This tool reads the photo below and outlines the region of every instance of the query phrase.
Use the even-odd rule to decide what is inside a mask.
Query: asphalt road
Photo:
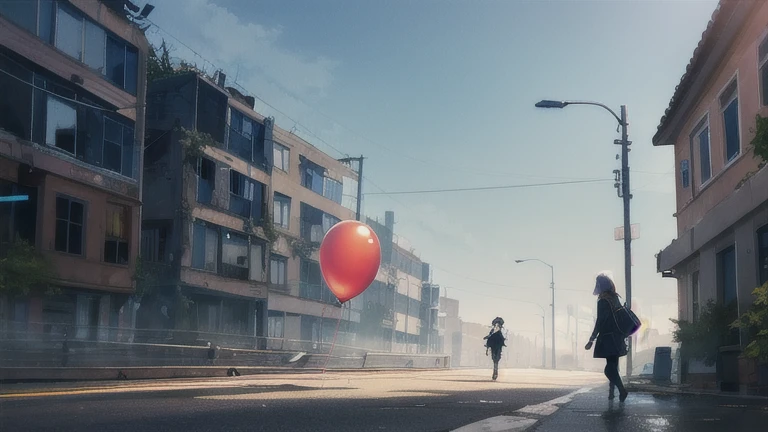
[[[527,370],[502,370],[497,382],[490,381],[490,371],[454,370],[450,371],[391,373],[356,373],[316,375],[279,375],[176,381],[128,382],[106,384],[43,386],[5,385],[0,396],[0,431],[13,431],[266,431],[447,431],[487,418],[510,413],[525,406],[539,404],[565,395],[577,389],[603,382],[604,377],[594,373]]]

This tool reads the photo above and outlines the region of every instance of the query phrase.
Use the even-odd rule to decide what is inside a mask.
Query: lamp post
[[[553,266],[539,259],[524,259],[514,261],[519,264],[530,261],[535,261],[545,265],[550,268],[551,272],[551,281],[550,286],[552,297],[551,307],[552,319],[552,355],[551,363],[553,371],[556,367],[556,352],[555,319],[555,302],[554,279],[554,270]]]
[[[622,168],[620,174],[621,186],[618,190],[619,197],[623,199],[624,251],[626,299],[627,307],[631,308],[631,237],[630,214],[630,201],[632,197],[630,191],[630,171],[628,163],[629,146],[632,142],[628,140],[628,130],[627,109],[625,104],[620,107],[620,116],[604,104],[596,102],[582,101],[566,101],[542,100],[534,105],[538,108],[553,108],[562,109],[569,105],[591,105],[600,107],[610,112],[617,121],[621,131],[621,140],[614,140],[614,144],[621,145],[622,149],[621,156]],[[628,338],[628,344],[627,367],[627,376],[631,376],[632,372],[632,338]]]

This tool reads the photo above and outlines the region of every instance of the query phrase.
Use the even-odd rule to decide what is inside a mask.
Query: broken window
[[[47,99],[46,110],[47,114],[46,129],[46,145],[57,147],[73,155],[77,154],[76,153],[77,113],[76,110],[71,103],[67,102],[52,95],[47,95]]]
[[[249,218],[251,213],[251,201],[253,200],[254,192],[254,182],[245,176],[233,170],[230,170],[230,203],[229,210],[234,213],[246,218]]]
[[[129,249],[128,242],[129,238],[128,225],[128,209],[123,206],[112,204],[107,204],[106,221],[106,227],[104,251],[104,262],[127,265],[129,257]]]
[[[198,163],[197,170],[197,176],[198,180],[197,189],[197,202],[205,204],[210,204],[212,200],[214,189],[215,191],[215,180],[216,166],[215,162],[205,157],[201,157]]]
[[[247,280],[249,276],[249,246],[247,237],[235,233],[226,229],[222,236],[222,258],[221,275],[228,278]]]
[[[83,202],[72,198],[60,196],[56,198],[56,216],[55,239],[55,250],[62,252],[79,255],[83,254],[85,211],[85,206]]]
[[[320,195],[323,195],[324,185],[324,180],[325,168],[319,165],[314,163],[302,156],[300,156],[300,168],[302,175],[302,185]]]

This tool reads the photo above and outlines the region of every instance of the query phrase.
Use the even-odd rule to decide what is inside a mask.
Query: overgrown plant
[[[157,284],[157,279],[153,273],[148,269],[146,264],[141,256],[137,256],[133,278],[136,285],[135,297],[141,301],[143,298],[151,296]]]
[[[697,320],[693,322],[682,320],[670,320],[678,326],[673,333],[673,340],[682,344],[681,350],[687,358],[702,360],[706,366],[713,366],[717,359],[720,347],[726,345],[731,335],[731,324],[737,312],[735,302],[725,306],[710,300],[701,310]]]
[[[751,142],[753,149],[754,156],[762,159],[761,166],[765,165],[768,160],[768,119],[757,114],[755,128],[751,130],[754,134],[754,137]]]
[[[265,237],[271,245],[277,241],[279,234],[274,226],[272,215],[271,214],[264,218],[259,221],[259,226],[261,226]]]
[[[42,293],[48,295],[54,295],[59,291],[49,283],[54,276],[52,265],[46,257],[42,254],[31,244],[23,240],[15,240],[0,257],[0,293],[13,297]]]
[[[744,355],[749,358],[755,359],[762,363],[768,363],[768,282],[754,289],[752,294],[756,299],[748,311],[743,314],[732,324],[732,328],[738,328],[746,331],[748,337],[749,343],[745,348]]]
[[[218,147],[217,142],[212,138],[210,134],[193,130],[191,130],[181,127],[182,135],[181,142],[184,152],[184,160],[195,168],[199,160],[205,153],[205,149],[208,147]]]
[[[292,251],[294,257],[298,257],[304,259],[311,259],[311,255],[317,250],[319,249],[320,244],[316,242],[312,242],[299,237],[291,240],[290,244]]]
[[[186,62],[182,60],[178,67],[174,67],[170,58],[171,47],[166,44],[164,39],[159,47],[150,46],[147,62],[147,81],[151,82],[155,80],[176,76],[191,72],[199,72],[196,65]]]

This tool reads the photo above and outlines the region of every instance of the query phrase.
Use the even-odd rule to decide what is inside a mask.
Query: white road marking
[[[523,417],[505,416],[497,416],[471,424],[455,430],[454,432],[512,432],[523,431],[537,422],[537,420]]]
[[[569,403],[577,394],[589,392],[591,387],[584,387],[569,394],[540,404],[526,406],[514,412],[522,416],[500,416],[494,417],[470,424],[455,430],[452,432],[520,432],[526,430],[538,422],[542,417],[550,415],[558,410],[558,405]],[[532,416],[536,418],[530,418],[526,416]]]

